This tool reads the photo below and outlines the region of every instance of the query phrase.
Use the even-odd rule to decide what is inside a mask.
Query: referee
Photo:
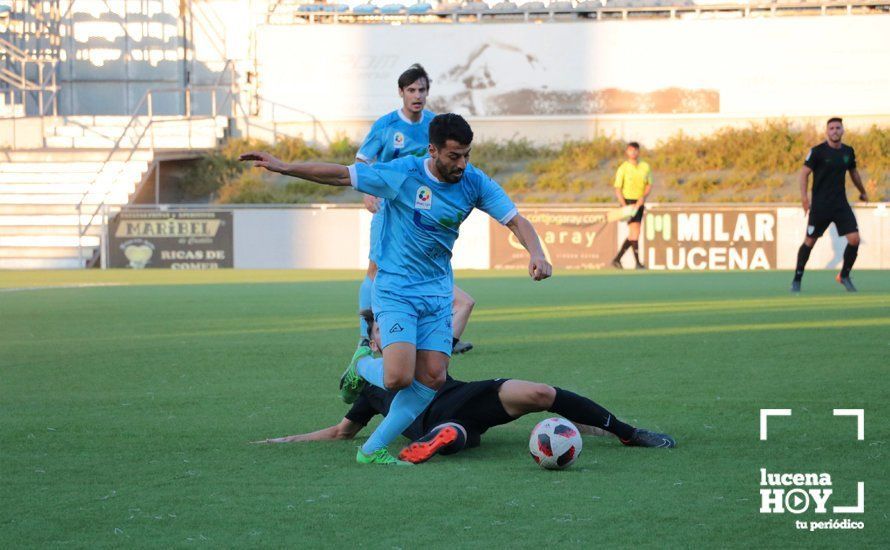
[[[844,131],[842,119],[834,117],[827,120],[826,141],[810,149],[800,173],[801,200],[804,213],[809,213],[805,239],[798,252],[797,266],[791,288],[794,293],[800,292],[803,273],[814,244],[831,223],[835,224],[839,236],[846,236],[848,243],[844,251],[842,269],[835,279],[850,292],[857,291],[850,278],[850,272],[857,257],[860,240],[856,218],[846,196],[845,180],[848,170],[854,184],[860,192],[859,199],[867,202],[867,195],[857,168],[854,149],[841,141]],[[812,201],[807,197],[808,177],[813,173]]]
[[[633,215],[628,221],[628,235],[617,255],[612,262],[613,268],[622,269],[621,259],[628,248],[632,248],[636,269],[646,269],[640,261],[638,243],[644,210],[644,203],[651,190],[652,182],[652,174],[648,163],[639,160],[640,152],[640,145],[636,142],[629,142],[625,151],[627,159],[618,168],[614,183],[616,197],[622,207],[633,205],[636,209]]]

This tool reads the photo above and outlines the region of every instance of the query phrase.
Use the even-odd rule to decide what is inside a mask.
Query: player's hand
[[[866,193],[860,193],[859,198],[862,201],[867,203],[868,202],[868,198]]]
[[[268,153],[264,152],[248,152],[239,156],[239,161],[254,161],[253,167],[265,168],[271,171],[281,173],[285,171],[286,163],[285,163]]]
[[[810,207],[810,202],[808,198],[804,197],[801,202],[803,210],[805,215],[809,213]]]
[[[363,197],[363,202],[365,207],[369,212],[374,213],[378,213],[380,206],[380,201],[377,197],[370,195],[365,194]]]
[[[532,257],[529,264],[529,274],[535,281],[539,281],[548,278],[552,275],[552,265],[543,257]]]

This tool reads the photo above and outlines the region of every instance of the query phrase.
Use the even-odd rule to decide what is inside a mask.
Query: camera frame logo
[[[830,509],[832,514],[863,514],[865,503],[864,481],[858,481],[856,485],[856,505],[828,505],[834,491],[832,478],[830,472],[772,472],[765,468],[760,468],[760,514],[783,514],[787,512],[794,515],[800,515],[810,511],[817,515],[828,514]],[[833,518],[820,520],[819,515],[815,521],[795,521],[795,527],[800,530],[814,531],[821,530],[864,530],[864,522],[848,518],[841,519]],[[791,409],[760,409],[760,441],[768,441],[768,421],[770,417],[793,415]],[[864,409],[833,409],[833,416],[857,416],[857,440],[864,441]]]

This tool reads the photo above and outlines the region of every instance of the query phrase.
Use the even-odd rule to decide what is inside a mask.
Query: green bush
[[[799,201],[797,174],[809,148],[825,139],[820,128],[809,127],[799,128],[784,120],[740,128],[725,128],[707,136],[691,137],[680,132],[650,148],[644,148],[642,157],[652,165],[655,181],[653,200],[660,202],[685,201],[746,202]],[[599,137],[591,140],[567,142],[558,147],[538,146],[526,139],[476,143],[472,149],[471,162],[499,181],[513,200],[527,202],[580,202],[593,203],[614,201],[613,179],[615,171],[624,158],[625,142],[607,137]],[[286,161],[317,160],[348,164],[354,162],[357,145],[340,136],[326,148],[315,147],[298,138],[285,138],[273,145],[254,140],[231,139],[218,151],[208,154],[196,164],[183,184],[183,194],[190,198],[210,197],[219,202],[283,202],[287,203],[360,201],[360,195],[347,189],[322,186],[250,168],[236,160],[239,154],[251,150],[266,150]],[[863,132],[847,132],[844,140],[856,148],[858,165],[871,200],[879,200],[890,196],[890,129],[873,127]]]

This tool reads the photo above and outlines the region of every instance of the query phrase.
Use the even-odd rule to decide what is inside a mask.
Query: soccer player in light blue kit
[[[414,64],[399,76],[397,84],[403,104],[401,108],[387,114],[375,121],[356,154],[356,160],[363,163],[386,162],[405,156],[425,157],[428,153],[430,120],[436,115],[425,109],[431,81],[425,69],[419,64]],[[359,312],[371,310],[373,281],[377,272],[376,261],[380,229],[384,223],[383,199],[365,193],[364,205],[373,215],[371,226],[369,262],[367,272],[359,291]],[[464,353],[474,347],[468,342],[461,342],[460,338],[467,323],[475,303],[471,296],[459,288],[454,288],[452,353]],[[360,345],[367,346],[370,337],[364,317],[360,315]]]
[[[245,153],[240,159],[270,170],[323,184],[341,186],[351,185],[359,191],[386,199],[379,245],[378,272],[374,287],[373,306],[383,345],[383,359],[373,359],[370,348],[359,348],[344,375],[344,400],[351,404],[359,395],[366,381],[380,388],[398,392],[392,402],[389,413],[356,454],[358,463],[409,465],[390,454],[386,446],[408,427],[428,405],[444,382],[451,351],[451,312],[453,277],[450,261],[459,226],[475,208],[479,208],[509,228],[530,254],[529,273],[536,282],[551,277],[552,270],[532,224],[522,216],[498,184],[469,163],[473,133],[466,121],[457,114],[437,115],[430,124],[429,158],[408,156],[371,166],[359,163],[348,167],[336,164],[312,162],[288,164],[264,152]]]

